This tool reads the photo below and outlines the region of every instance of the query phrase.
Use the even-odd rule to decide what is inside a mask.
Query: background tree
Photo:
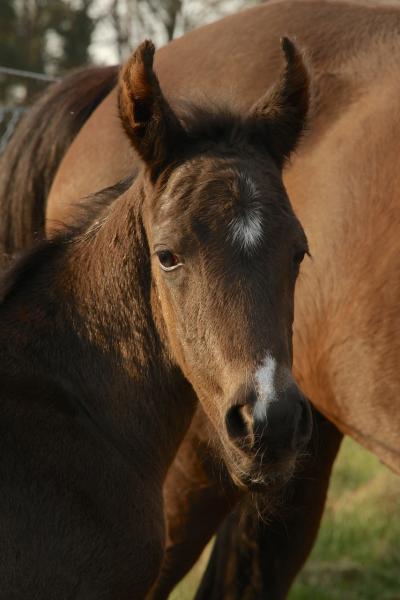
[[[20,107],[28,105],[46,85],[43,76],[54,77],[61,76],[71,69],[82,67],[92,62],[122,62],[143,38],[151,37],[159,46],[190,29],[254,3],[257,0],[0,0],[0,152],[20,113]],[[42,79],[29,78],[3,73],[1,67],[41,74]]]
[[[89,51],[92,35],[97,23],[91,16],[90,11],[96,0],[54,0],[50,2],[43,0],[0,0],[0,65],[7,67],[45,74],[59,75],[72,68],[83,66],[91,61]],[[14,79],[0,75],[0,102],[25,102],[43,87],[43,83],[30,79]]]
[[[108,10],[110,17],[109,22],[102,22],[105,26],[110,25],[113,31],[118,60],[122,61],[128,56],[133,47],[137,45],[144,37],[151,37],[159,45],[163,44],[191,29],[256,3],[256,0],[109,0]]]
[[[79,4],[57,0],[59,1],[52,3],[51,14],[51,27],[61,40],[62,51],[57,62],[59,72],[86,65],[92,60],[89,54],[89,48],[94,30],[97,24],[97,19],[93,18],[91,10],[96,0],[80,0]]]

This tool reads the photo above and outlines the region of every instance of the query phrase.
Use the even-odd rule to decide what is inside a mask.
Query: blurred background
[[[257,3],[252,0],[0,0],[0,152],[5,147],[22,113],[50,83],[70,71],[91,64],[107,65],[122,62],[143,38],[150,37],[159,45],[196,27]],[[350,440],[346,440],[336,463],[323,523],[312,555],[290,595],[290,600],[400,600],[400,479],[391,473],[371,455]],[[173,594],[173,600],[191,600],[209,553],[208,548],[196,567]]]
[[[191,29],[256,3],[256,0],[0,0],[0,153],[4,148],[21,114],[45,86],[70,71],[90,64],[107,65],[122,62],[136,45],[146,37],[150,37],[159,46]]]

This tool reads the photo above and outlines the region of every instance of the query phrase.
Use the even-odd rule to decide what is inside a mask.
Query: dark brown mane
[[[6,262],[7,258],[43,236],[44,228],[46,199],[56,171],[65,151],[93,111],[115,85],[117,72],[116,66],[105,68],[93,68],[75,73],[51,86],[42,97],[22,119],[14,135],[0,159],[0,205],[2,217],[0,221],[0,241],[3,253],[2,262]],[[29,179],[29,187],[24,183]],[[48,151],[50,145],[52,150]]]
[[[230,106],[221,104],[217,105],[206,104],[202,105],[191,102],[178,102],[177,113],[189,140],[195,143],[189,151],[196,153],[217,144],[223,144],[234,147],[243,143],[248,143],[260,147],[265,153],[265,149],[280,165],[280,159],[276,154],[276,139],[288,135],[284,127],[279,128],[272,120],[266,132],[265,122],[260,124],[260,120],[253,115],[246,115]],[[299,132],[297,145],[307,129],[303,126]]]
[[[199,103],[180,101],[176,107],[176,111],[185,131],[190,139],[196,141],[202,141],[206,140],[215,143],[223,141],[230,142],[234,140],[242,134],[245,121],[245,117],[227,105],[213,105],[210,103]]]

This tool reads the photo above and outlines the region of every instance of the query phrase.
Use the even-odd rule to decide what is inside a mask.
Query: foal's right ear
[[[133,146],[149,168],[154,175],[166,163],[172,148],[172,143],[176,144],[182,129],[179,122],[162,93],[159,83],[153,69],[153,62],[155,47],[151,41],[145,40],[136,50],[122,69],[119,80],[119,90],[118,99],[120,120]]]

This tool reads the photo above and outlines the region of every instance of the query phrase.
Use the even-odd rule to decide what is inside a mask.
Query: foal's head
[[[303,128],[308,106],[308,75],[301,56],[289,40],[283,39],[286,66],[278,83],[244,116],[192,108],[185,116],[178,118],[165,99],[153,70],[154,48],[150,42],[142,43],[121,73],[119,103],[122,124],[144,163],[142,174],[143,196],[142,215],[151,257],[153,278],[152,303],[155,320],[171,356],[191,383],[221,440],[228,466],[235,480],[245,485],[261,483],[271,475],[284,476],[290,473],[297,455],[309,440],[311,429],[310,407],[291,376],[293,303],[296,278],[307,247],[305,235],[293,212],[282,182],[282,166],[296,144]]]

